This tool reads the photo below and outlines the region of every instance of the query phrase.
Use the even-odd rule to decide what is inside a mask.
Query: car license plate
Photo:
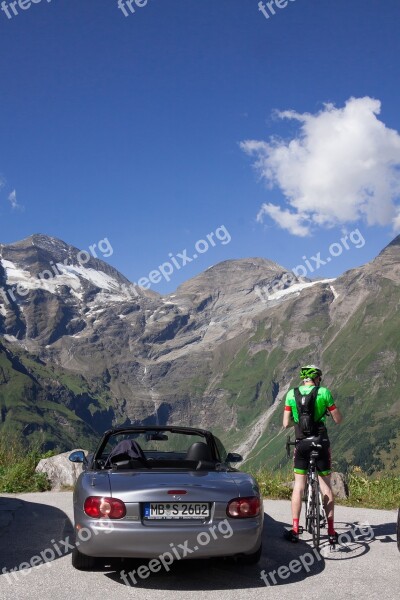
[[[210,514],[210,507],[209,503],[146,503],[144,506],[144,518],[147,519],[198,519],[203,520],[209,518]]]

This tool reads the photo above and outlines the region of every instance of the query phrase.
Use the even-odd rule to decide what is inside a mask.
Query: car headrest
[[[202,442],[194,442],[188,449],[186,456],[186,460],[201,461],[212,461],[213,459],[210,448],[206,443]]]

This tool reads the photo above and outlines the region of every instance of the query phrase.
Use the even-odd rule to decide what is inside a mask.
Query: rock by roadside
[[[337,472],[332,472],[331,477],[331,483],[333,492],[335,497],[341,499],[347,499],[349,496],[349,492],[347,482],[344,474]]]
[[[78,478],[82,471],[82,465],[79,463],[72,463],[69,459],[70,454],[77,450],[72,450],[49,458],[43,459],[39,462],[35,470],[39,473],[45,473],[51,483],[52,491],[59,491],[64,487],[69,487],[74,486]],[[83,451],[87,454],[87,451]]]

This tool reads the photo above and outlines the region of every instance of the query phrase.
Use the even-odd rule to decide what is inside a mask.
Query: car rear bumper
[[[257,551],[261,543],[263,520],[263,514],[255,518],[241,519],[222,519],[213,523],[204,524],[188,523],[158,523],[144,524],[140,521],[136,522],[122,521],[110,521],[112,527],[106,526],[98,520],[94,520],[87,517],[76,520],[76,544],[79,551],[85,555],[97,557],[142,558],[156,558],[167,552],[171,553],[175,560],[204,558],[222,556],[233,556],[239,554],[250,554]]]

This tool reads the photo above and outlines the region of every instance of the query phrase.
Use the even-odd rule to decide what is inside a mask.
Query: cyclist
[[[292,497],[292,513],[293,525],[291,530],[285,532],[285,537],[293,542],[297,542],[299,538],[299,523],[301,508],[306,482],[306,478],[313,441],[318,442],[322,447],[319,451],[319,457],[317,461],[320,489],[323,497],[328,526],[328,534],[330,543],[337,543],[338,536],[334,528],[334,499],[330,481],[331,463],[330,444],[325,424],[326,415],[329,411],[335,423],[339,424],[342,420],[342,416],[335,404],[329,389],[324,387],[320,387],[322,376],[322,371],[314,365],[308,365],[300,369],[300,377],[304,383],[298,387],[301,395],[308,394],[312,388],[317,387],[317,394],[314,409],[315,435],[308,438],[302,431],[299,424],[299,416],[296,403],[294,389],[290,389],[286,396],[283,421],[283,426],[287,428],[294,425],[295,429],[296,443],[294,455],[294,466],[295,482]]]

